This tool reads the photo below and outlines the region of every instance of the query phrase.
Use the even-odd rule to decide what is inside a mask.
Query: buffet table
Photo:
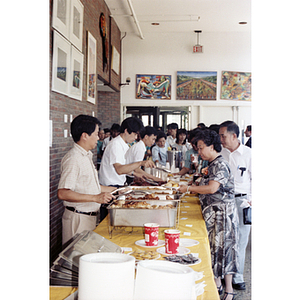
[[[199,244],[188,248],[191,253],[198,253],[198,256],[202,261],[198,264],[191,266],[192,269],[198,272],[203,272],[204,276],[200,281],[204,280],[206,285],[203,294],[197,297],[197,300],[216,300],[220,299],[218,293],[214,280],[211,265],[211,261],[209,243],[205,223],[203,219],[198,197],[194,196],[186,196],[181,200],[179,219],[179,224],[178,229],[181,231],[180,236],[181,239],[187,238],[199,241]],[[129,253],[129,247],[132,251],[139,250],[145,251],[150,249],[145,247],[137,246],[134,242],[144,239],[143,228],[139,227],[122,227],[114,228],[111,239],[109,238],[108,225],[108,216],[97,227],[94,231],[100,235],[110,240],[121,247],[125,248],[125,253]],[[50,287],[50,300],[62,300],[77,290],[71,287],[70,287]],[[164,240],[164,228],[159,228],[159,240]],[[150,248],[151,252],[159,247],[155,248]],[[158,258],[163,260],[163,257]]]

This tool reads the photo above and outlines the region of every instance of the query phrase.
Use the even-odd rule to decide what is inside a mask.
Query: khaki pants
[[[64,244],[75,235],[75,234],[80,233],[85,230],[94,230],[96,226],[96,222],[97,216],[90,216],[73,212],[66,209],[65,210],[62,219],[62,243]]]

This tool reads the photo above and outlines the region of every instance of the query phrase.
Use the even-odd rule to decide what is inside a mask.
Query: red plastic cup
[[[164,230],[165,236],[165,250],[166,254],[177,254],[178,252],[179,243],[180,237],[180,231],[174,229]]]
[[[160,224],[154,223],[146,223],[144,224],[145,232],[145,242],[146,246],[157,246],[158,244],[159,225]]]

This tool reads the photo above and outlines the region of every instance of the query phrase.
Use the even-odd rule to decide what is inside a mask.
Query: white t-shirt
[[[125,166],[126,162],[125,155],[129,147],[125,142],[120,135],[108,142],[108,144],[103,155],[99,172],[100,172],[100,184],[105,186],[114,185],[118,185],[123,186],[126,180],[126,174],[118,175],[113,165],[116,163],[119,163]]]
[[[130,164],[136,162],[143,161],[145,155],[146,149],[146,147],[143,141],[141,139],[139,142],[130,147],[125,156],[126,162],[128,164]]]
[[[235,151],[231,152],[226,148],[223,147],[221,153],[220,153],[229,163],[230,168],[234,177],[235,189],[235,194],[242,193],[251,194],[252,169],[251,164],[252,163],[251,156],[251,148],[250,148],[241,144]]]
[[[176,137],[174,138],[170,135],[168,136],[167,137],[166,141],[168,142],[169,146],[173,146],[174,143],[175,145],[176,141]]]

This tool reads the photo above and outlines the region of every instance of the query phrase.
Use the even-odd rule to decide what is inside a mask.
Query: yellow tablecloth
[[[202,261],[198,264],[190,267],[198,272],[203,271],[204,277],[199,282],[205,280],[205,291],[202,295],[198,296],[197,300],[220,300],[214,281],[211,265],[211,261],[209,243],[205,223],[203,219],[198,197],[186,197],[181,200],[179,222],[180,238],[184,238],[193,239],[199,241],[199,244],[191,247],[189,247],[191,253],[198,253]],[[101,222],[94,231],[104,237],[110,240],[121,247],[128,247],[133,249],[131,250],[149,250],[149,248],[145,248],[135,245],[136,241],[144,239],[143,228],[137,227],[127,227],[117,228],[113,230],[111,239],[109,238],[108,227],[108,218],[107,218]],[[77,289],[58,287],[50,287],[50,300],[62,300],[72,293]],[[160,228],[159,233],[159,239],[164,240],[164,228]],[[190,233],[190,236],[183,234],[185,233]],[[151,248],[151,250],[155,250],[157,248]],[[187,218],[186,220],[182,220],[182,218]]]

